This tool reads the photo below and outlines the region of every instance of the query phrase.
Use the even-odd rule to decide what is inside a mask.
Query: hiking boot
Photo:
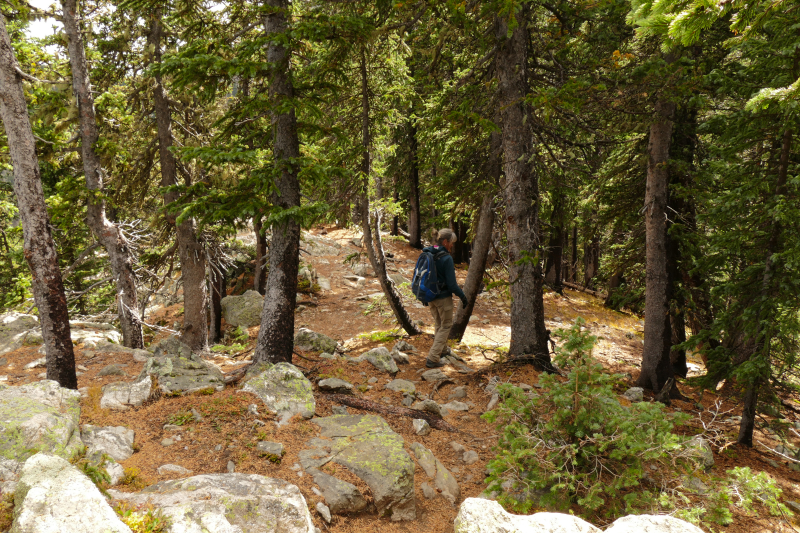
[[[441,362],[435,362],[426,359],[426,367],[429,368],[440,368],[445,366],[445,363]]]

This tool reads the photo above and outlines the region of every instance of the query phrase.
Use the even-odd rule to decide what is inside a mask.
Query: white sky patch
[[[34,38],[42,38],[53,34],[54,32],[53,26],[61,26],[61,23],[53,18],[49,17],[44,19],[32,20],[29,25],[26,31],[27,35]],[[61,6],[52,0],[28,0],[31,5],[39,9],[50,11]]]

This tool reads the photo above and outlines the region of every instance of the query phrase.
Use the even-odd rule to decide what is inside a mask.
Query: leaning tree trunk
[[[409,182],[409,201],[408,222],[409,244],[412,248],[422,249],[421,226],[421,213],[419,183],[419,165],[417,135],[417,129],[412,117],[410,124],[410,133],[409,137],[410,147],[410,152],[409,161],[410,165]]]
[[[176,226],[177,239],[183,288],[184,304],[184,314],[181,338],[194,352],[206,349],[208,344],[208,327],[207,316],[208,298],[206,278],[206,256],[203,245],[197,237],[195,221],[191,217],[178,224],[175,214],[167,211],[166,218],[169,223]],[[171,112],[160,74],[155,74],[154,105],[158,135],[162,188],[178,185],[176,160],[170,149],[173,145]],[[161,63],[161,43],[163,32],[160,10],[156,10],[148,42],[153,48],[154,62]],[[181,197],[178,192],[166,192],[164,196],[164,202],[167,207]]]
[[[636,385],[649,390],[659,392],[668,380],[673,377],[673,368],[670,362],[670,354],[672,334],[669,312],[669,291],[667,213],[669,178],[668,163],[675,103],[660,101],[655,105],[656,117],[650,129],[645,205],[646,247],[646,282],[644,344],[641,372]]]
[[[477,296],[480,291],[486,267],[486,261],[491,244],[491,239],[493,231],[495,208],[493,194],[487,194],[484,198],[480,211],[478,224],[472,250],[472,257],[463,289],[468,301],[467,307],[458,306],[449,338],[461,341],[473,310]]]
[[[17,200],[24,238],[24,255],[31,271],[32,279],[31,288],[38,311],[46,353],[47,379],[56,381],[63,387],[77,390],[77,381],[67,305],[61,273],[59,269],[57,251],[51,234],[41,180],[40,170],[35,149],[35,141],[29,119],[21,80],[17,72],[17,64],[5,24],[5,18],[0,13],[0,112],[5,130],[13,169],[13,187]]]
[[[510,30],[508,18],[498,17],[496,30],[497,50],[495,67],[499,83],[499,105],[502,124],[502,146],[504,154],[504,185],[502,189],[506,205],[505,212],[509,254],[509,279],[512,302],[511,311],[511,336],[509,352],[511,356],[533,355],[538,364],[543,368],[551,366],[547,340],[548,336],[544,321],[543,288],[539,218],[540,199],[538,181],[530,162],[532,151],[532,136],[528,128],[523,100],[527,90],[525,75],[527,71],[527,8],[523,6],[516,25]]]
[[[761,325],[765,323],[772,323],[765,314],[764,306],[769,305],[775,266],[772,258],[780,252],[780,241],[782,230],[781,222],[774,221],[772,227],[766,256],[764,272],[762,278],[759,302],[760,307],[756,323],[759,330],[753,357],[761,357],[763,362],[759,367],[760,373],[753,378],[746,391],[737,442],[752,447],[756,412],[760,387],[765,382],[769,380],[771,370],[770,351],[770,336],[769,328]],[[788,128],[784,133],[782,142],[778,176],[775,193],[776,201],[787,194],[787,187],[788,169],[791,155],[792,131]]]
[[[64,29],[68,39],[68,47],[74,94],[78,107],[81,144],[81,153],[87,188],[90,192],[87,208],[87,224],[98,240],[107,251],[113,276],[116,282],[120,324],[124,345],[131,348],[144,348],[141,318],[138,314],[137,289],[132,254],[126,238],[120,228],[106,217],[106,204],[104,198],[104,174],[95,146],[98,140],[98,131],[89,74],[81,28],[78,25],[76,0],[62,0]]]
[[[291,51],[282,43],[288,38],[290,0],[268,0],[264,3],[272,10],[264,19],[265,34],[269,41],[267,56],[270,73],[269,94],[273,141],[273,155],[277,178],[277,190],[273,196],[273,205],[282,211],[300,207],[300,188],[295,161],[300,155],[295,109],[290,106],[294,91],[290,68]],[[269,250],[269,271],[258,339],[253,358],[253,362],[291,362],[293,353],[296,294],[298,280],[300,223],[294,217],[285,217],[272,224],[272,237]]]
[[[398,322],[409,335],[417,335],[421,333],[412,320],[405,308],[400,295],[395,288],[394,283],[388,277],[384,252],[382,246],[380,235],[381,220],[380,215],[376,213],[374,239],[370,220],[369,179],[371,172],[371,151],[370,110],[366,57],[366,51],[362,48],[360,65],[362,88],[362,145],[363,151],[362,168],[363,192],[361,200],[361,221],[363,236],[363,243],[371,264],[389,304]]]

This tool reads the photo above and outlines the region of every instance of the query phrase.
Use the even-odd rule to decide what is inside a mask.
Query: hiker
[[[435,368],[444,366],[440,359],[442,355],[448,355],[450,350],[446,343],[453,324],[453,306],[452,295],[454,294],[460,298],[462,304],[466,309],[468,301],[463,291],[457,284],[453,259],[450,254],[458,237],[451,229],[440,229],[437,236],[437,245],[424,248],[422,252],[428,252],[434,255],[436,268],[439,284],[439,296],[428,304],[435,323],[434,341],[427,358],[426,363],[427,368]]]

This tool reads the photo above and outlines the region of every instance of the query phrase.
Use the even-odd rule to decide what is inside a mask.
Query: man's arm
[[[445,279],[447,287],[451,292],[461,299],[462,303],[468,301],[463,291],[458,285],[456,280],[454,264],[452,257],[448,255],[443,258]]]

